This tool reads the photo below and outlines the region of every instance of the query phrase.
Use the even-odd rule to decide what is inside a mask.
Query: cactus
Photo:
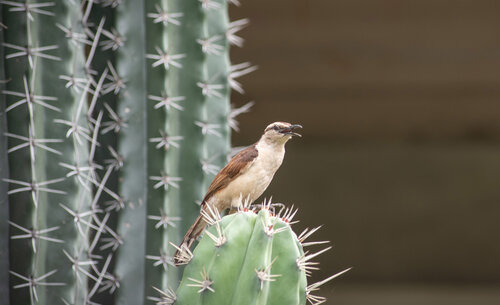
[[[226,0],[170,0],[78,0],[37,2],[0,0],[2,19],[0,38],[5,52],[1,53],[0,132],[0,153],[9,155],[1,160],[0,217],[8,217],[10,228],[0,221],[0,244],[10,249],[9,257],[0,251],[1,273],[10,270],[10,301],[21,304],[80,304],[97,303],[144,304],[148,298],[155,300],[153,287],[176,287],[180,276],[178,269],[168,267],[171,262],[169,242],[177,243],[200,209],[197,204],[214,175],[225,162],[230,149],[230,127],[237,128],[233,116],[246,111],[249,106],[231,111],[229,104],[230,87],[242,91],[235,78],[254,70],[248,64],[229,66],[229,42],[241,45],[241,39],[234,34],[246,24],[245,20],[234,23],[228,21]],[[0,280],[9,275],[0,273]]]
[[[91,136],[86,117],[86,106],[87,90],[76,90],[64,87],[64,82],[80,78],[84,74],[84,46],[75,43],[68,34],[83,30],[70,22],[81,17],[80,8],[69,3],[37,3],[23,8],[24,4],[9,1],[10,7],[5,19],[8,28],[5,32],[5,73],[10,80],[3,91],[8,104],[6,111],[8,122],[9,151],[10,177],[3,180],[10,183],[10,197],[11,265],[12,299],[20,303],[52,303],[61,302],[82,303],[86,301],[88,294],[86,275],[93,263],[88,241],[90,228],[87,224],[96,210],[92,205],[92,183],[87,176],[90,148],[85,139]]]
[[[305,304],[307,299],[312,304],[319,304],[327,300],[323,297],[312,294],[323,284],[347,271],[340,272],[320,282],[307,286],[307,277],[313,270],[318,269],[312,259],[330,249],[330,246],[314,254],[309,254],[303,250],[303,245],[321,244],[326,242],[303,242],[318,229],[308,230],[298,236],[292,231],[290,223],[296,212],[293,208],[285,210],[283,216],[272,214],[269,209],[271,202],[264,202],[263,207],[260,211],[244,209],[221,219],[218,214],[211,211],[203,215],[210,226],[192,254],[185,248],[183,255],[187,264],[177,294],[163,292],[164,304],[199,304],[256,304],[279,305]]]

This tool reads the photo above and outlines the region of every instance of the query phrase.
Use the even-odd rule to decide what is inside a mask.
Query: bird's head
[[[294,136],[302,137],[301,135],[293,131],[297,128],[302,128],[302,126],[298,124],[293,124],[285,122],[275,122],[268,125],[265,130],[263,136],[265,140],[274,143],[285,143]]]

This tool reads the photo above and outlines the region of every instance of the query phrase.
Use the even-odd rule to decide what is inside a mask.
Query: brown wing
[[[217,192],[225,187],[236,177],[240,175],[245,172],[258,155],[258,151],[256,148],[256,144],[254,144],[244,149],[234,156],[224,168],[216,175],[214,179],[210,185],[208,190],[202,202],[202,206]]]

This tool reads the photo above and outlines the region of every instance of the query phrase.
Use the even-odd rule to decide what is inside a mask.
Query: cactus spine
[[[229,129],[227,118],[229,111],[229,88],[227,78],[229,74],[228,44],[225,36],[228,26],[226,11],[226,1],[206,0],[208,1],[190,0],[184,1],[170,0],[167,7],[173,11],[183,13],[182,22],[179,26],[169,27],[167,35],[168,51],[173,56],[185,56],[186,60],[182,60],[182,68],[172,68],[169,73],[167,81],[169,92],[172,96],[182,97],[189,102],[183,103],[184,111],[176,113],[169,117],[171,130],[175,134],[183,136],[183,142],[171,160],[179,165],[171,171],[174,176],[181,176],[191,186],[174,191],[172,196],[183,203],[180,212],[181,217],[186,220],[183,224],[182,231],[187,231],[191,222],[199,211],[199,207],[196,203],[200,202],[211,180],[225,160],[229,150]]]

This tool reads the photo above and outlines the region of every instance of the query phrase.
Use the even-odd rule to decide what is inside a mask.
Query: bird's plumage
[[[210,198],[216,193],[225,187],[238,176],[244,174],[255,160],[258,155],[258,151],[256,148],[256,143],[255,143],[236,154],[224,168],[216,175],[214,179],[210,185],[206,194],[202,202],[202,206],[207,203]]]
[[[259,141],[236,154],[229,162],[216,176],[210,185],[208,190],[201,204],[201,209],[206,211],[208,205],[220,213],[229,208],[236,208],[241,204],[241,200],[247,200],[251,203],[261,196],[270,183],[275,173],[282,163],[285,152],[284,145],[293,136],[301,136],[292,130],[301,126],[283,122],[276,122],[267,126]],[[195,221],[186,234],[181,244],[180,249],[185,247],[190,248],[192,244],[203,231],[207,223],[200,214]],[[174,263],[179,264],[179,250],[174,256]]]

